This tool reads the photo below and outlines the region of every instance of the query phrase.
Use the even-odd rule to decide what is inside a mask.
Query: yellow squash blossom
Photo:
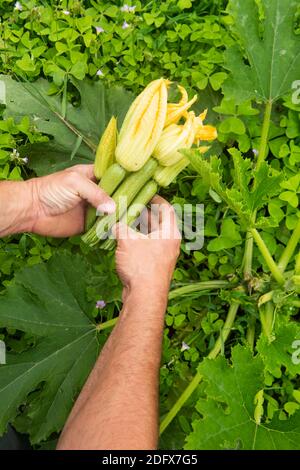
[[[165,124],[167,109],[167,88],[169,81],[162,78],[150,83],[138,97],[134,101],[128,111],[121,129],[116,150],[116,160],[122,167],[131,172],[141,169],[150,157],[154,150],[160,137]]]
[[[167,110],[167,114],[165,123],[165,127],[171,126],[169,125],[173,124],[177,124],[182,117],[185,116],[188,110],[194,103],[197,99],[197,94],[188,102],[188,94],[184,87],[178,85],[178,88],[182,96],[180,101],[177,103],[168,103]]]
[[[207,113],[207,109],[196,118],[195,117],[196,129],[195,138],[195,142],[193,143],[198,144],[201,140],[208,141],[212,141],[216,139],[218,134],[217,135],[217,130],[214,126],[208,125],[204,125],[203,122],[206,117]]]
[[[193,112],[189,112],[187,116],[186,121],[183,125],[173,124],[164,129],[152,155],[159,161],[160,165],[167,166],[173,165],[179,162],[183,157],[179,150],[184,148],[187,149],[191,148],[195,139],[195,133],[196,129],[195,122],[195,115]]]
[[[117,138],[117,119],[113,116],[107,126],[100,140],[96,153],[94,169],[94,173],[97,180],[101,179],[107,169],[112,165],[114,161],[115,153]]]

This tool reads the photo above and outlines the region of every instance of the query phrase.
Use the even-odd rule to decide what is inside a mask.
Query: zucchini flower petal
[[[188,100],[188,96],[187,92],[184,87],[178,85],[178,89],[180,90],[182,96],[180,101],[177,103],[168,103],[167,109],[167,113],[165,125],[165,128],[172,124],[177,124],[181,117],[185,116],[185,115],[188,110],[197,99],[197,95],[195,95],[189,102]]]
[[[117,137],[117,119],[113,116],[107,126],[100,140],[96,153],[94,169],[94,173],[97,180],[101,179],[108,167],[112,165],[114,161]]]
[[[169,81],[162,78],[150,83],[138,97],[134,101],[128,111],[121,129],[116,150],[116,160],[122,167],[129,171],[136,171],[142,168],[151,155],[161,135],[165,122],[167,110],[167,88]]]
[[[206,117],[207,113],[207,109],[203,112],[197,117],[195,119],[196,126],[195,137],[194,143],[200,144],[198,143],[203,140],[206,141],[212,141],[216,139],[218,135],[217,133],[217,129],[213,126],[209,125],[204,125],[203,122]]]
[[[196,138],[196,139],[201,141],[203,140],[208,141],[212,141],[216,139],[218,134],[217,135],[217,131],[215,127],[210,125],[203,125],[197,129]]]
[[[185,124],[183,125],[172,124],[164,129],[152,155],[159,161],[160,165],[167,166],[173,165],[179,162],[183,157],[179,150],[184,148],[187,149],[191,147],[195,139],[195,132],[196,128],[195,123],[195,114],[189,111]]]
[[[209,146],[200,146],[202,147],[198,147],[199,152],[202,154],[206,153],[210,148]]]

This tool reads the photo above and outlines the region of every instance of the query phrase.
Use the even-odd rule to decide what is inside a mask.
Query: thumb
[[[112,233],[114,237],[115,237],[117,241],[126,239],[130,239],[134,240],[143,238],[147,238],[145,236],[139,233],[132,229],[127,225],[121,222],[118,222],[112,229]]]
[[[100,212],[110,213],[114,213],[116,209],[116,205],[113,199],[106,194],[98,185],[86,177],[79,174],[77,178],[76,187],[78,195],[83,199],[87,201]]]

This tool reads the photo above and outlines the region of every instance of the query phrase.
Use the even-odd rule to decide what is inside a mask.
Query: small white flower
[[[103,28],[100,26],[96,26],[95,29],[96,29],[96,33],[99,34],[105,32]]]
[[[22,11],[23,8],[21,3],[18,1],[17,1],[14,6],[14,10],[21,11]]]
[[[190,346],[184,342],[182,342],[181,352],[183,352],[190,349]]]
[[[259,152],[257,149],[253,149],[253,154],[256,156],[258,156]]]
[[[97,69],[96,75],[99,76],[104,76],[104,74],[100,68],[98,71]]]
[[[130,27],[130,25],[125,21],[124,20],[122,27],[122,29],[126,29]]]
[[[18,150],[14,148],[11,154],[11,157],[14,158],[19,158],[20,155],[18,151],[16,151]]]
[[[123,12],[135,13],[133,12],[135,12],[136,6],[130,6],[126,4],[125,4],[119,9]]]
[[[23,164],[27,164],[29,160],[28,157],[25,157],[21,160],[25,163]]]
[[[63,14],[66,15],[70,15],[70,11],[66,10],[63,10]]]

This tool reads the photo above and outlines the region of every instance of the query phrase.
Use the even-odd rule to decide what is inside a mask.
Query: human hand
[[[27,230],[42,235],[57,237],[65,237],[77,234],[82,232],[84,228],[85,213],[88,202],[102,212],[111,213],[115,211],[115,203],[104,191],[100,189],[94,181],[94,176],[93,165],[77,165],[67,169],[44,177],[36,178],[26,181],[26,183],[30,188],[32,209],[33,215],[32,226]]]
[[[118,274],[125,288],[125,294],[133,289],[137,289],[146,293],[153,289],[164,294],[168,292],[170,283],[180,250],[180,243],[181,237],[177,225],[175,212],[171,205],[161,197],[155,196],[151,202],[151,222],[150,233],[146,235],[133,230],[123,223],[119,223],[114,227],[113,232],[117,239],[118,243],[116,254],[116,265]]]

